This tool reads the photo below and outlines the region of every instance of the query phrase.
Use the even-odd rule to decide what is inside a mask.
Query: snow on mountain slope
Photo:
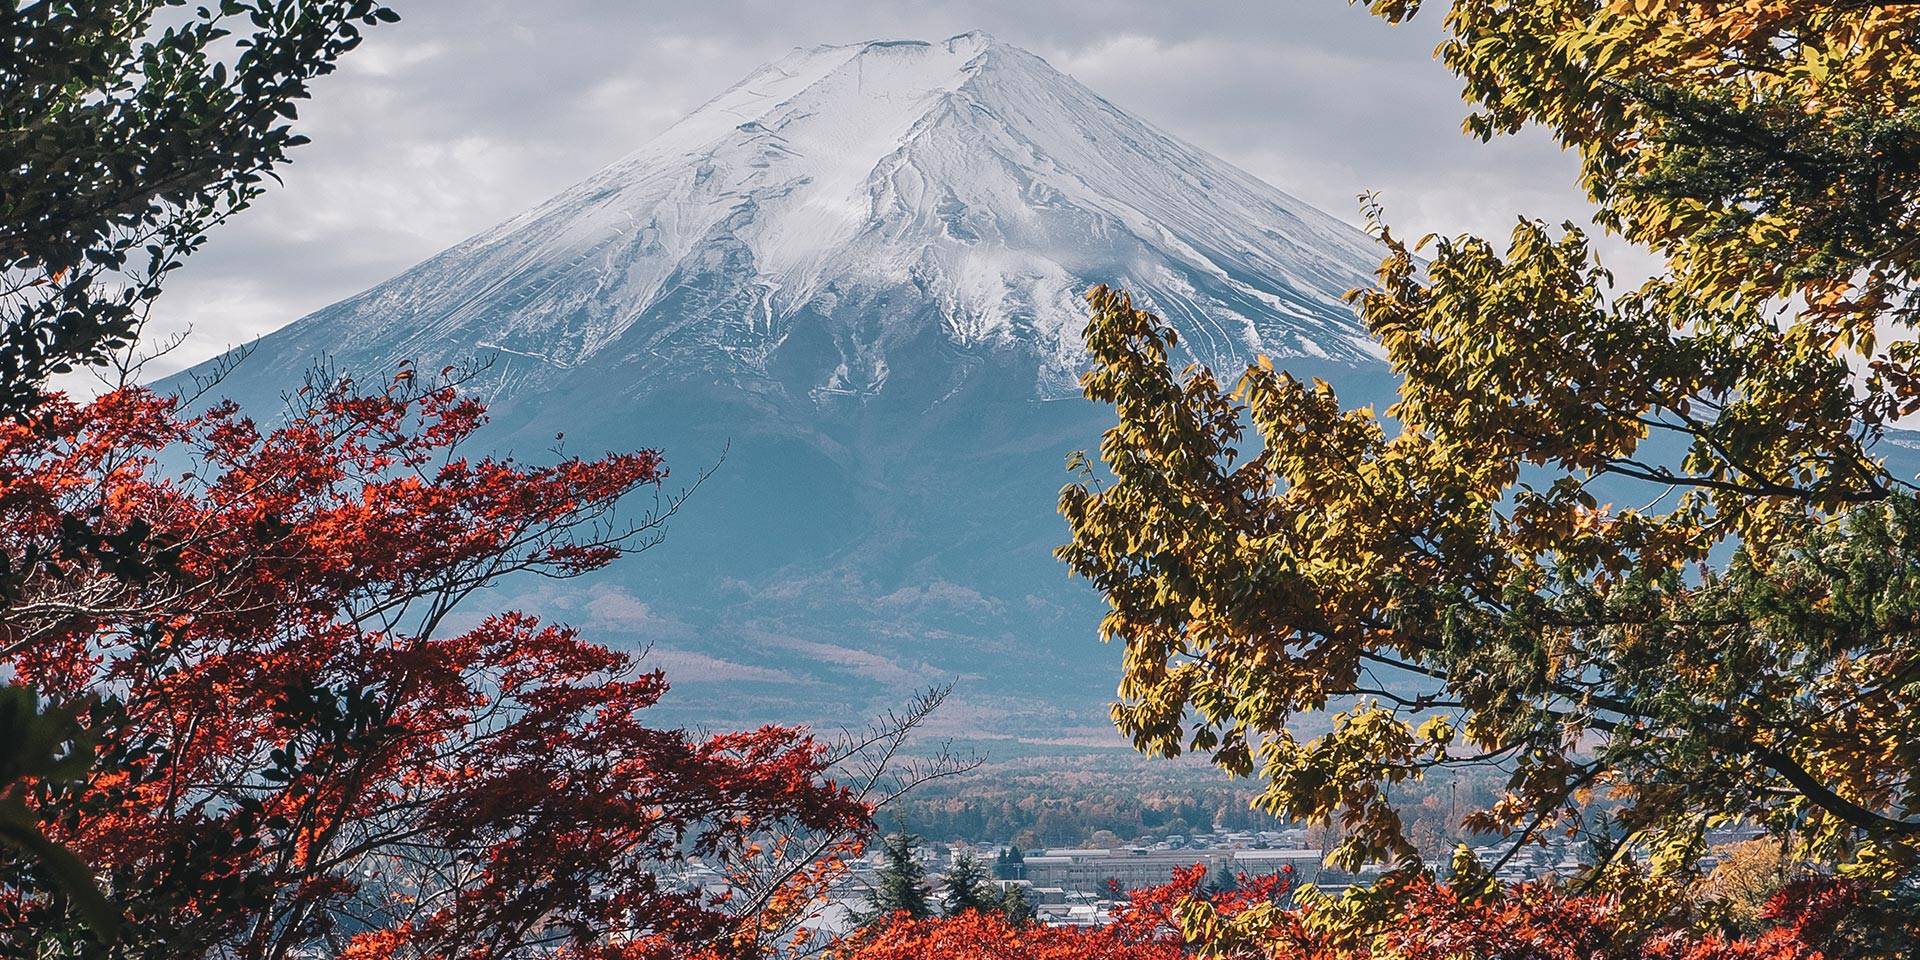
[[[511,583],[487,601],[582,625],[598,640],[643,650],[673,677],[689,723],[741,726],[766,721],[852,722],[897,704],[905,687],[960,679],[942,720],[953,734],[1118,744],[1105,716],[1119,651],[1094,642],[1100,602],[1050,556],[1066,534],[1054,509],[1066,451],[1094,447],[1113,412],[1087,402],[1034,402],[1073,395],[1089,284],[1119,284],[1169,319],[1191,357],[1227,369],[1261,351],[1299,372],[1333,379],[1350,401],[1386,402],[1392,388],[1341,294],[1368,281],[1380,255],[1360,232],[1123,112],[1030,54],[974,33],[936,43],[882,42],[796,51],[700,107],[654,141],[535,209],[256,342],[217,389],[266,416],[318,361],[376,383],[405,358],[428,370],[480,356],[492,360],[477,381],[494,419],[476,445],[541,458],[562,432],[572,452],[659,447],[682,479],[725,459],[654,551],[576,584]]]
[[[929,325],[961,353],[1017,355],[1030,364],[1035,393],[1069,394],[1079,360],[1084,288],[1098,281],[1123,286],[1179,327],[1196,359],[1226,363],[1257,353],[1365,363],[1373,350],[1339,296],[1366,281],[1379,256],[1360,232],[1119,110],[1035,56],[976,32],[938,42],[888,41],[800,50],[764,67],[683,119],[659,138],[559,196],[376,287],[269,336],[260,351],[278,361],[309,363],[322,354],[354,367],[388,367],[404,358],[432,365],[490,353],[509,394],[536,387],[592,360],[613,361],[637,383],[699,369],[736,376],[768,375],[786,352],[806,359],[786,376],[792,389],[816,397],[872,395],[884,388],[905,342],[923,343]]]

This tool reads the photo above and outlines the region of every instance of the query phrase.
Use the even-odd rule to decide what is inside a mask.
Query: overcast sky
[[[302,111],[301,130],[313,139],[282,172],[285,183],[228,226],[176,276],[156,308],[157,332],[192,327],[187,342],[148,372],[168,373],[363,289],[538,202],[638,146],[757,66],[795,47],[883,38],[939,39],[975,28],[1035,52],[1123,108],[1349,221],[1357,220],[1357,192],[1378,190],[1399,233],[1507,232],[1516,213],[1586,222],[1588,209],[1574,187],[1574,160],[1538,134],[1482,144],[1460,133],[1459,85],[1432,57],[1439,17],[1394,28],[1339,0],[980,0],[943,3],[720,0],[388,0],[403,22],[376,28]]]

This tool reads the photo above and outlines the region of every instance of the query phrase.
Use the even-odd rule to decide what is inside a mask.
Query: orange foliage
[[[833,955],[835,960],[1181,960],[1185,952],[1177,942],[1162,937],[1143,942],[1131,940],[1110,927],[1082,928],[1009,924],[1003,916],[968,912],[957,917],[892,923],[874,934],[852,938]]]
[[[1522,885],[1485,899],[1463,897],[1445,885],[1420,881],[1403,889],[1396,916],[1379,922],[1371,935],[1357,941],[1342,934],[1332,914],[1340,910],[1339,900],[1313,900],[1304,906],[1284,907],[1285,882],[1248,882],[1230,893],[1208,893],[1197,870],[1182,873],[1171,884],[1138,892],[1108,927],[1092,928],[1013,927],[1000,918],[969,913],[955,918],[894,922],[860,933],[841,945],[833,960],[1174,960],[1196,953],[1235,960],[1600,960],[1827,960],[1820,946],[1836,939],[1835,927],[1860,901],[1857,887],[1828,880],[1805,881],[1781,891],[1764,911],[1771,927],[1755,937],[1738,938],[1637,916],[1616,897],[1567,895],[1542,886]]]
[[[1223,893],[1206,890],[1206,867],[1197,865],[1177,872],[1168,884],[1134,891],[1108,924],[1096,927],[1050,927],[1037,924],[1011,925],[1002,915],[967,912],[958,916],[917,921],[902,918],[860,932],[838,946],[833,960],[1179,960],[1187,955],[1182,917],[1191,905],[1203,903],[1218,916],[1230,919],[1279,903],[1290,891],[1291,876],[1241,878],[1235,889]]]

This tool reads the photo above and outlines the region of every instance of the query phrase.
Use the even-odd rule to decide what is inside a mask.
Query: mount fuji
[[[1104,717],[1119,653],[1093,642],[1099,603],[1048,556],[1066,532],[1052,510],[1067,451],[1093,446],[1112,415],[1077,398],[1085,288],[1100,282],[1126,289],[1179,330],[1187,359],[1231,369],[1259,353],[1375,399],[1385,379],[1374,348],[1341,296],[1368,281],[1381,255],[1362,232],[1129,115],[1030,53],[975,32],[937,42],[885,41],[795,50],[693,111],[658,138],[567,191],[360,294],[301,319],[198,371],[226,370],[217,392],[267,414],[317,364],[377,380],[406,360],[426,369],[483,360],[473,387],[491,403],[490,445],[537,456],[562,432],[569,452],[658,447],[683,477],[714,467],[657,549],[581,582],[503,585],[491,600],[571,622],[608,641],[644,647],[677,684],[673,707],[707,723],[852,720],[928,682],[958,681],[941,721],[951,733],[1050,746],[1119,745]]]

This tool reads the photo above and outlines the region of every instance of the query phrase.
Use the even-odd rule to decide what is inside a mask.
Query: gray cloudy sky
[[[1393,28],[1338,0],[982,0],[946,2],[551,0],[388,0],[404,21],[376,29],[302,111],[302,130],[314,139],[283,172],[286,183],[228,226],[175,279],[156,309],[156,333],[192,327],[187,341],[148,372],[167,373],[356,292],[547,197],[628,152],[760,64],[796,46],[887,38],[939,39],[973,28],[1036,52],[1118,105],[1348,220],[1357,220],[1356,192],[1379,190],[1398,232],[1506,232],[1515,213],[1586,221],[1571,159],[1538,134],[1483,145],[1459,133],[1458,83],[1431,59],[1439,19]]]

